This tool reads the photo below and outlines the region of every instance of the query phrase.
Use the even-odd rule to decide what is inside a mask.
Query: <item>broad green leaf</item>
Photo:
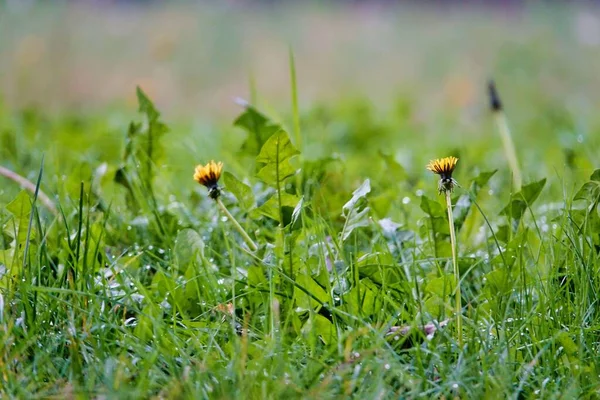
[[[446,210],[439,202],[431,200],[431,199],[424,195],[422,195],[421,198],[420,208],[428,215],[432,217],[437,217],[446,218]]]
[[[511,196],[509,203],[500,213],[513,219],[513,225],[518,225],[518,223],[522,217],[526,209],[532,205],[538,197],[542,190],[546,182],[546,178],[529,184],[522,187],[521,191]]]
[[[353,193],[352,197],[343,207],[343,216],[346,220],[341,236],[342,236],[342,240],[346,240],[356,228],[367,226],[369,225],[369,207],[360,208],[358,204],[361,199],[364,199],[371,190],[370,184],[370,180],[366,179]]]
[[[314,279],[308,275],[304,274],[300,274],[295,277],[296,284],[303,288],[301,290],[297,285],[294,289],[298,311],[305,311],[310,309],[314,309],[321,305],[321,303],[328,303],[330,300],[325,290],[320,285],[316,283]],[[318,302],[314,299],[318,299]]]
[[[533,182],[527,185],[523,186],[520,192],[523,198],[528,204],[528,205],[532,205],[538,197],[546,183],[546,177],[538,181]]]
[[[492,170],[494,171],[489,171],[481,172],[477,177],[473,179],[471,185],[471,189],[474,193],[476,195],[481,188],[486,185],[493,176],[498,171],[496,170]]]
[[[360,227],[364,227],[369,225],[369,214],[370,208],[366,207],[360,211],[356,208],[352,209],[346,217],[346,222],[343,229],[342,234],[342,240],[346,240],[354,230]]]
[[[332,343],[335,339],[335,331],[333,326],[330,320],[319,314],[317,314],[311,319],[307,320],[302,329],[303,334],[308,336],[309,335],[316,334],[326,345]]]
[[[241,147],[241,152],[253,157],[258,155],[265,142],[276,132],[282,129],[280,126],[274,123],[252,106],[247,106],[242,114],[235,120],[234,125],[243,129],[250,134],[249,135]]]
[[[249,211],[254,208],[256,204],[254,195],[252,191],[251,187],[245,184],[239,180],[232,174],[228,172],[224,172],[222,177],[226,190],[233,194],[238,201],[241,208],[245,211]]]
[[[600,186],[599,182],[593,181],[589,181],[582,185],[582,186],[577,192],[574,197],[574,200],[586,200],[590,202],[596,202],[600,196]]]
[[[10,202],[6,206],[6,210],[8,211],[16,217],[19,218],[28,216],[31,212],[32,206],[32,200],[30,196],[27,191],[23,190]]]
[[[269,198],[269,200],[253,211],[252,216],[255,217],[261,214],[270,218],[276,221],[280,220],[279,200],[279,196],[275,194]],[[281,195],[281,207],[286,207],[295,208],[299,201],[299,198],[294,195],[284,192]]]
[[[204,256],[205,244],[200,235],[194,229],[182,229],[177,235],[175,243],[174,252],[180,269],[185,270],[191,264],[199,262],[199,257],[203,258]]]
[[[162,270],[158,270],[154,275],[152,279],[151,287],[153,290],[156,299],[163,299],[166,294],[169,290],[169,284],[168,280],[171,279],[167,277]]]
[[[600,182],[600,169],[598,169],[594,171],[590,177],[590,180],[593,181]]]
[[[452,251],[449,236],[449,229],[445,223],[446,232],[436,232],[434,239],[435,252],[435,256],[439,258],[450,258],[452,253],[450,252]]]
[[[257,173],[257,177],[266,183],[276,188],[278,182],[282,182],[286,179],[295,174],[297,170],[288,162],[290,161],[286,159],[281,162],[277,165],[271,164],[266,165]]]
[[[512,289],[512,280],[510,277],[510,271],[506,268],[498,268],[490,272],[485,275],[485,284],[488,289],[489,287],[489,293],[493,296],[499,294],[503,294]]]
[[[453,295],[455,287],[455,279],[453,274],[445,274],[441,276],[430,275],[426,282],[424,289],[425,293],[432,295],[442,298]]]
[[[122,164],[115,174],[115,181],[125,187],[128,191],[130,208],[142,208],[145,204],[140,199],[152,196],[152,189],[156,166],[161,164],[164,156],[164,150],[161,140],[162,136],[168,131],[168,127],[160,120],[160,114],[152,102],[139,86],[136,90],[139,106],[139,112],[145,116],[145,123],[130,123],[126,138],[125,149],[123,156]],[[143,192],[142,196],[133,195],[136,190]]]
[[[29,218],[32,208],[32,199],[27,191],[23,190],[8,204],[6,206],[6,210],[10,212],[14,217],[14,223],[5,224],[3,230],[8,236],[13,237],[18,244],[24,243],[27,239],[27,235],[29,224]],[[33,240],[36,236],[36,229],[35,224],[33,225],[30,237]]]
[[[250,266],[247,270],[247,281],[248,285],[257,286],[268,283],[267,277],[265,275],[265,271],[263,268],[256,266]]]
[[[348,202],[344,204],[343,209],[343,215],[346,216],[348,212],[350,212],[362,198],[364,198],[371,190],[370,181],[371,180],[367,179],[353,192],[352,197]]]
[[[150,121],[154,121],[161,115],[157,110],[152,102],[138,85],[136,88],[136,93],[139,106],[139,112],[147,115],[147,116]]]
[[[346,311],[354,315],[373,315],[381,310],[381,296],[377,296],[377,292],[371,289],[368,284],[373,284],[369,278],[364,278],[358,283],[358,287],[355,286],[343,296],[344,304],[347,308]]]
[[[275,187],[296,172],[296,169],[289,163],[289,159],[294,155],[299,154],[298,150],[294,147],[285,131],[279,130],[268,139],[261,149],[256,161],[264,165],[258,173],[258,177],[265,182]]]
[[[491,178],[498,170],[493,171],[483,172],[471,181],[471,188],[470,193],[463,194],[453,201],[453,211],[454,221],[457,231],[461,230],[470,211],[473,205],[472,196],[477,196],[480,190]]]
[[[257,162],[275,165],[299,153],[299,152],[291,142],[287,133],[283,130],[280,130],[271,136],[262,147],[260,152],[256,159]]]
[[[138,315],[137,325],[134,330],[134,336],[138,338],[142,342],[149,340],[154,336],[154,332],[155,326],[157,321],[162,320],[161,315],[162,311],[159,307],[154,304],[150,302],[148,305],[146,305]]]

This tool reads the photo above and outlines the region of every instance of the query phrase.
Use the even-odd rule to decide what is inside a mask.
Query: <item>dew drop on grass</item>
[[[391,367],[390,364],[385,364],[384,367],[386,370],[390,370]]]
[[[410,199],[409,197],[405,197],[402,199],[402,203],[405,204],[409,204],[411,200]]]
[[[159,248],[158,251],[159,254],[164,254],[165,252],[165,250],[161,248]]]
[[[424,191],[420,189],[419,188],[416,192],[416,196],[420,197],[421,196],[424,194]]]
[[[149,249],[150,251],[154,249],[153,245],[149,245],[148,247],[148,251]]]
[[[488,192],[489,195],[493,195],[494,193],[494,192],[491,188]]]
[[[228,218],[227,220],[227,217],[223,216],[220,218],[222,222],[227,222]]]

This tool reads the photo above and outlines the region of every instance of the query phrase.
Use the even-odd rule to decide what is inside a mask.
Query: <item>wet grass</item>
[[[514,142],[522,182],[517,186],[485,93],[487,79],[450,79],[443,102],[426,102],[420,90],[400,91],[381,104],[359,94],[301,104],[303,68],[285,49],[286,103],[277,102],[253,85],[250,104],[238,104],[226,122],[222,117],[194,119],[161,115],[151,96],[131,88],[140,110],[135,116],[127,110],[48,113],[43,104],[25,109],[0,107],[1,165],[28,180],[32,187],[24,190],[3,172],[0,200],[0,397],[233,398],[447,397],[474,398],[596,398],[600,387],[598,298],[600,269],[600,176],[597,139],[600,121],[592,111],[595,95],[575,86],[578,71],[565,69],[576,106],[534,84],[521,85],[509,66],[497,81]],[[445,198],[438,194],[437,177],[424,168],[430,159],[447,156],[460,158],[453,176],[459,184],[451,197],[456,234],[462,328],[456,329],[456,287]],[[224,161],[220,200],[258,247],[254,252],[203,186],[193,182],[194,166],[212,159]],[[534,70],[546,64],[548,54],[528,42],[533,50],[509,61]]]

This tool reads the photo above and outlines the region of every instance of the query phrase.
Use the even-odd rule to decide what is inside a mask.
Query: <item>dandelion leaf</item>
[[[478,194],[482,187],[486,185],[497,170],[492,171],[482,172],[471,181],[471,188],[470,193],[463,194],[453,201],[453,211],[454,221],[457,231],[461,231],[462,228],[473,205],[472,195],[474,198]]]
[[[31,199],[27,191],[22,190],[10,203],[6,205],[5,209],[16,217],[27,217],[30,213],[32,208]]]
[[[300,274],[295,277],[296,284],[294,291],[296,299],[297,311],[305,311],[318,308],[320,305],[329,301],[329,297],[324,289],[311,277],[305,274]]]
[[[574,200],[586,200],[590,202],[596,202],[600,196],[600,182],[592,181],[584,183],[574,196]]]
[[[281,127],[274,123],[252,106],[246,106],[245,111],[234,120],[234,125],[244,130],[249,134],[241,148],[241,153],[253,157],[257,156],[265,143],[273,134],[281,129]]]
[[[533,204],[538,197],[546,183],[546,178],[536,181],[522,187],[521,191],[512,195],[508,204],[501,212],[501,214],[511,218],[513,223],[513,227],[517,226],[527,208]]]
[[[29,222],[29,218],[32,208],[32,200],[28,192],[23,190],[5,207],[14,217],[14,224],[5,224],[3,231],[6,235],[14,238],[18,244],[24,243],[27,239],[27,235]],[[30,237],[31,239],[35,238],[36,229],[33,225]]]
[[[257,217],[263,215],[268,217],[274,220],[279,221],[280,217],[279,202],[279,197],[275,194],[269,198],[266,202],[256,209],[254,211],[252,214],[253,217]],[[294,209],[297,205],[299,201],[298,197],[288,193],[283,192],[281,195],[281,208],[287,208]],[[290,221],[284,221],[284,225],[287,225]],[[289,219],[291,220],[291,214]]]
[[[369,222],[369,207],[365,207],[363,208],[359,202],[363,199],[365,199],[367,194],[371,192],[370,180],[366,179],[354,192],[350,200],[344,204],[342,215],[346,220],[342,234],[342,240],[346,240],[355,229],[361,227],[368,226]]]
[[[360,227],[364,227],[369,225],[369,214],[370,208],[366,207],[360,211],[355,208],[348,214],[342,235],[342,240],[346,240],[354,230]]]
[[[317,335],[322,341],[323,343],[327,345],[331,343],[335,340],[335,332],[334,327],[330,320],[321,315],[317,315],[307,321],[302,328],[303,334],[307,336],[313,334]]]
[[[600,169],[596,169],[592,174],[590,177],[590,179],[591,181],[600,182]]]
[[[232,174],[228,172],[223,172],[222,179],[225,186],[226,190],[234,195],[238,201],[240,206],[243,210],[248,211],[255,207],[256,203],[254,195],[250,186],[246,185]]]
[[[258,177],[266,183],[276,187],[287,178],[295,174],[296,170],[289,162],[290,158],[298,154],[298,150],[292,144],[287,133],[283,130],[279,130],[270,137],[262,147],[259,154],[256,159],[257,162],[263,165],[258,173]]]
[[[343,209],[344,216],[345,215],[356,206],[357,203],[367,195],[371,191],[370,180],[366,179],[355,191],[353,191],[352,197],[348,202],[344,204]]]
[[[586,182],[578,191],[575,195],[573,200],[586,200],[590,202],[597,202],[600,198],[600,169],[596,169],[590,177],[590,181]]]
[[[185,270],[190,265],[200,262],[200,258],[204,256],[205,244],[200,235],[194,229],[183,229],[177,234],[174,251],[178,264],[181,270]]]
[[[443,218],[446,212],[443,206],[439,202],[432,200],[424,194],[421,198],[420,208],[430,217],[439,217]]]

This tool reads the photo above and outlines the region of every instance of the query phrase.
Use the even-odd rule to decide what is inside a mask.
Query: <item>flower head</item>
[[[452,174],[455,168],[458,161],[458,158],[452,156],[439,159],[431,160],[427,166],[427,169],[435,173],[436,174],[440,175],[440,181],[438,187],[439,193],[449,191],[451,192],[456,184],[458,183],[452,178]]]
[[[211,161],[205,165],[200,165],[196,166],[194,176],[194,180],[208,188],[209,192],[209,197],[215,199],[219,197],[221,193],[221,189],[218,185],[218,181],[221,175],[223,164],[222,162]]]

